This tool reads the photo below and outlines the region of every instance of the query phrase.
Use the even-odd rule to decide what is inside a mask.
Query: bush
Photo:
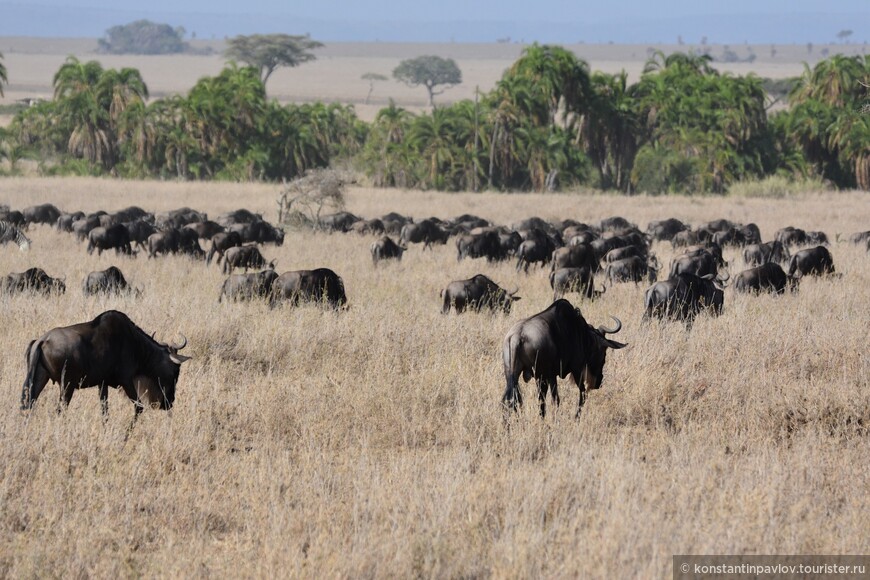
[[[146,20],[138,20],[126,25],[113,26],[106,31],[106,38],[99,40],[99,51],[111,54],[171,54],[189,51],[189,45],[182,40],[185,31],[183,27],[173,28],[167,24],[156,23]]]
[[[693,193],[699,191],[699,160],[695,158],[686,158],[671,150],[662,148],[656,148],[646,145],[639,150],[635,159],[631,177],[632,186],[635,192],[656,195],[671,193]]]

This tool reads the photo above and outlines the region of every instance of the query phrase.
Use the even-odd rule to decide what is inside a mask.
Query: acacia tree
[[[275,70],[280,67],[295,67],[299,65],[317,59],[311,51],[325,45],[305,35],[269,34],[255,34],[250,36],[240,35],[228,40],[228,46],[224,53],[227,58],[242,62],[259,70],[260,79],[264,85]]]
[[[409,86],[417,86],[422,85],[427,89],[429,106],[434,108],[434,96],[443,93],[446,89],[462,83],[462,73],[454,60],[431,55],[426,55],[402,61],[393,71],[393,77]],[[444,88],[436,91],[439,86]]]
[[[389,78],[379,73],[367,72],[362,75],[361,79],[369,82],[369,89],[365,99],[364,104],[368,104],[371,96],[373,92],[375,82],[385,81]]]

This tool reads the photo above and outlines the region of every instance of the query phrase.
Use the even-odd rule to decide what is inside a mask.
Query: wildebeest
[[[601,295],[606,291],[606,287],[600,291],[594,290],[594,275],[592,271],[589,267],[584,266],[582,267],[563,267],[551,271],[549,277],[550,285],[554,292],[554,301],[566,293],[573,292],[579,293],[591,300]]]
[[[73,231],[72,223],[85,217],[84,213],[80,211],[72,213],[64,213],[60,215],[55,223],[57,230],[70,233]]]
[[[404,216],[395,212],[390,212],[390,213],[383,215],[380,219],[384,226],[385,233],[395,235],[400,235],[402,227],[414,221],[411,217]]]
[[[102,313],[91,321],[53,329],[29,344],[26,351],[27,371],[22,390],[21,409],[31,409],[49,380],[60,384],[62,405],[68,405],[76,389],[98,386],[103,415],[108,413],[108,387],[122,388],[135,407],[134,421],[146,406],[169,410],[174,404],[180,365],[189,358],[177,353],[188,344],[186,338],[181,345],[158,343],[138,327],[122,312],[111,310]]]
[[[411,223],[403,226],[400,233],[400,243],[406,246],[410,243],[424,243],[423,249],[430,248],[434,244],[445,244],[449,236],[449,232],[440,227],[433,219],[425,219],[417,223]]]
[[[647,233],[651,235],[653,239],[660,241],[670,241],[680,232],[688,230],[690,227],[678,219],[674,218],[670,218],[663,220],[657,220],[649,223],[647,229]]]
[[[273,305],[283,301],[289,301],[292,305],[297,305],[301,302],[319,302],[328,304],[332,308],[337,309],[346,305],[347,301],[343,280],[333,271],[326,268],[320,268],[313,270],[288,271],[282,274],[273,283],[271,296]]]
[[[385,227],[382,221],[377,218],[366,220],[361,220],[352,224],[351,231],[361,235],[373,234],[378,235],[385,233]]]
[[[21,273],[11,273],[1,280],[0,288],[4,292],[10,294],[29,292],[39,293],[47,296],[52,293],[61,294],[65,293],[66,287],[63,279],[50,277],[43,269],[36,267],[32,267]]]
[[[373,262],[376,266],[380,260],[395,259],[401,261],[404,252],[406,248],[395,243],[390,237],[385,235],[371,244],[370,249]]]
[[[26,225],[35,224],[55,224],[62,213],[57,207],[49,203],[37,205],[28,207],[22,210],[24,219]]]
[[[221,302],[224,296],[234,301],[241,300],[251,300],[255,298],[268,298],[272,290],[273,284],[279,275],[272,269],[268,269],[263,271],[249,274],[237,274],[231,275],[224,281],[218,301]]]
[[[464,258],[485,258],[489,262],[503,260],[507,258],[507,254],[502,247],[498,232],[493,229],[489,229],[483,232],[475,234],[470,233],[457,236],[456,240],[457,256],[458,261]]]
[[[257,220],[249,223],[231,225],[227,230],[238,232],[243,243],[257,243],[261,244],[270,243],[275,243],[277,247],[283,244],[285,236],[284,230],[262,220]]]
[[[92,215],[76,220],[72,224],[72,230],[77,240],[81,242],[87,239],[89,232],[100,226],[99,220],[99,216]]]
[[[781,242],[785,247],[807,244],[807,239],[806,232],[802,229],[791,226],[787,226],[776,231],[774,237],[775,240]]]
[[[793,291],[797,290],[799,278],[792,278],[787,275],[779,264],[772,262],[768,262],[759,266],[745,270],[736,276],[734,286],[736,291],[741,293],[766,292],[781,294],[789,287]]]
[[[613,216],[611,217],[602,219],[598,225],[599,229],[603,231],[609,230],[612,231],[628,229],[635,229],[638,227],[621,216]]]
[[[588,390],[601,388],[607,348],[620,349],[627,345],[606,338],[606,334],[619,332],[622,323],[614,317],[617,324],[613,329],[602,326],[595,328],[588,324],[579,310],[566,300],[560,298],[544,311],[517,323],[511,328],[504,339],[502,351],[506,389],[501,402],[510,409],[516,409],[523,401],[519,386],[519,376],[527,383],[533,376],[536,380],[541,415],[545,415],[545,399],[549,390],[556,405],[560,402],[557,386],[557,377],[565,379],[570,373],[579,391],[577,414],[579,418]]]
[[[197,232],[191,229],[180,228],[168,228],[148,236],[147,242],[149,254],[149,258],[155,258],[162,253],[163,255],[180,253],[199,258],[205,257],[205,253],[199,245]]]
[[[124,222],[124,224],[128,231],[131,244],[135,243],[138,248],[144,250],[148,249],[146,245],[149,237],[153,234],[157,232],[156,228],[153,224],[143,219],[139,218],[132,221]]]
[[[239,223],[251,223],[251,222],[264,219],[261,214],[253,213],[246,209],[239,209],[234,211],[223,213],[218,216],[215,221],[225,227]]]
[[[679,274],[666,280],[654,283],[646,292],[644,298],[645,311],[644,320],[653,317],[684,321],[689,328],[695,318],[701,311],[709,311],[714,315],[721,314],[724,303],[724,291],[720,279],[715,279],[709,274],[703,277],[690,274]]]
[[[806,244],[811,245],[830,245],[829,239],[826,233],[822,231],[806,231]]]
[[[448,314],[452,306],[458,314],[468,309],[478,311],[487,308],[493,311],[500,310],[506,314],[510,312],[513,302],[521,298],[516,296],[517,289],[510,292],[502,288],[485,275],[479,274],[469,279],[451,282],[440,294],[443,300],[441,313]]]
[[[8,207],[0,212],[0,220],[7,222],[17,227],[21,228],[25,226],[26,224],[24,216],[22,212],[17,210],[9,210]]]
[[[692,274],[702,277],[708,275],[716,276],[718,273],[718,267],[722,264],[721,255],[721,249],[718,258],[714,250],[703,248],[698,248],[685,253],[681,256],[675,257],[672,262],[669,277],[672,278],[680,274]]]
[[[195,222],[184,225],[181,229],[184,230],[191,230],[201,239],[210,239],[217,234],[224,231],[224,227],[216,222],[208,220],[200,222]]]
[[[848,240],[851,244],[856,245],[862,245],[870,241],[870,230],[866,230],[868,231],[856,232],[849,236]],[[838,243],[840,240],[840,234],[838,234],[837,239]]]
[[[349,212],[344,211],[326,215],[320,217],[317,224],[320,229],[327,231],[344,233],[349,231],[353,224],[361,219],[357,216]]]
[[[779,240],[760,244],[752,244],[745,247],[743,253],[744,260],[748,265],[755,266],[771,262],[777,263],[786,261],[791,257],[788,250]]]
[[[607,264],[604,274],[606,279],[612,283],[627,282],[635,282],[636,284],[642,281],[646,278],[651,282],[656,282],[657,278],[657,273],[659,269],[657,259],[652,255],[649,260],[639,256],[632,256],[623,259],[614,261]]]
[[[171,228],[180,229],[185,225],[190,223],[207,221],[208,217],[207,214],[194,210],[188,207],[184,207],[158,214],[155,218],[155,222],[158,228],[165,229]]]
[[[832,256],[829,250],[823,246],[815,246],[817,247],[801,250],[793,255],[789,264],[788,276],[796,278],[811,275],[822,275],[835,273],[835,269]]]
[[[106,294],[115,294],[132,291],[132,287],[128,283],[120,269],[114,266],[110,266],[107,270],[90,272],[85,279],[83,283],[83,292],[85,295]]]
[[[224,255],[224,261],[222,269],[223,273],[230,274],[234,268],[242,268],[246,271],[252,269],[265,268],[267,263],[257,247],[252,245],[248,245],[229,248]],[[275,261],[269,262],[269,267],[274,267]]]
[[[217,262],[219,265],[225,253],[229,248],[241,246],[242,242],[241,237],[238,232],[223,232],[214,235],[211,240],[211,246],[206,257],[206,264],[210,264],[214,255],[218,254]]]
[[[671,240],[672,247],[675,249],[679,247],[685,247],[695,245],[700,242],[700,235],[695,231],[687,230],[676,233]]]
[[[124,224],[116,224],[108,227],[97,227],[91,230],[88,234],[88,242],[87,251],[89,255],[96,249],[100,256],[103,250],[114,249],[117,254],[121,253],[133,256],[129,232]]]

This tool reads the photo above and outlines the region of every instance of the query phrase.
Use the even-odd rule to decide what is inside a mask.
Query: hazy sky
[[[159,0],[0,0],[0,35],[75,36],[98,37],[110,26],[144,18],[183,27],[203,38],[262,32],[310,33],[320,40],[461,41],[489,41],[510,36],[513,40],[553,42],[674,42],[679,34],[692,43],[705,36],[713,43],[763,42],[833,42],[839,30],[853,29],[852,42],[870,41],[870,0],[660,0],[427,0]]]

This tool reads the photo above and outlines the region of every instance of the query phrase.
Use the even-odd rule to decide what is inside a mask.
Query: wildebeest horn
[[[188,341],[186,337],[182,334],[181,335],[183,341],[180,345],[172,344],[170,346],[172,349],[177,351],[182,349],[187,345]]]
[[[730,279],[730,273],[726,271],[724,272],[724,276],[723,278],[723,273],[721,273],[715,278],[721,282],[725,282]]]
[[[599,330],[602,334],[613,333],[617,333],[622,328],[622,324],[620,320],[614,316],[611,315],[611,317],[616,323],[615,328],[611,329],[604,326],[603,325],[599,326]]]
[[[515,286],[515,289],[507,293],[511,296],[515,295],[519,290],[519,286]]]

